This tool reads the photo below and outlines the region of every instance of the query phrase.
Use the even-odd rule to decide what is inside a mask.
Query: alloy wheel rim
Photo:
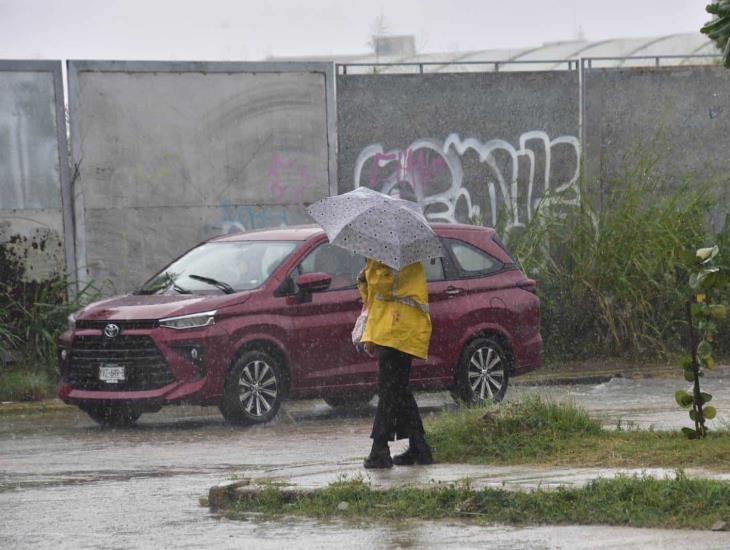
[[[266,415],[273,407],[278,395],[278,384],[273,370],[265,361],[255,360],[247,364],[242,370],[239,379],[239,400],[246,413],[254,417],[260,417]]]
[[[479,400],[492,399],[499,394],[503,387],[504,383],[504,364],[500,353],[496,349],[486,346],[477,349],[472,355],[469,361],[468,376],[468,381],[474,396]]]

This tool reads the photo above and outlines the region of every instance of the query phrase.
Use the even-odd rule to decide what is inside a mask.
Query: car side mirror
[[[315,272],[302,275],[296,279],[296,285],[305,293],[319,292],[328,289],[332,281],[332,277],[325,273],[319,272]]]

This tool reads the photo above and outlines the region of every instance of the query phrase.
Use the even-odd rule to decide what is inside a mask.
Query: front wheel
[[[452,395],[457,402],[461,402],[469,406],[480,406],[490,401],[497,403],[503,400],[507,390],[509,379],[510,359],[504,349],[494,338],[486,337],[478,337],[465,346],[456,372],[455,387]]]
[[[283,399],[283,375],[282,368],[278,361],[268,354],[259,350],[252,350],[244,353],[234,364],[227,375],[222,402],[219,407],[224,418],[228,421],[235,424],[259,424],[268,422],[277,414]]]

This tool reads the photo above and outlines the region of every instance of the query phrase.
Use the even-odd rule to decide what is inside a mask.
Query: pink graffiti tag
[[[295,160],[288,160],[282,159],[277,153],[273,153],[272,160],[268,172],[270,180],[270,187],[274,196],[277,201],[282,202],[288,193],[291,200],[295,202],[301,202],[305,192],[309,190],[315,184],[314,179],[305,165]],[[296,181],[285,185],[283,179],[283,172],[295,173]]]
[[[394,161],[397,174],[396,180],[409,182],[414,189],[418,181],[423,188],[431,185],[435,179],[447,171],[447,165],[442,157],[430,158],[426,150],[415,150],[410,148],[405,151],[401,151],[386,153],[375,153],[370,170],[369,187],[374,188],[378,187],[381,169]]]

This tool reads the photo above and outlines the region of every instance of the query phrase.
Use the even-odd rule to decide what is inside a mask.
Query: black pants
[[[409,385],[410,370],[413,357],[396,349],[378,346],[377,353],[379,368],[378,378],[379,382],[379,400],[372,430],[371,439],[385,441],[407,438],[423,434],[424,430],[417,404]]]

